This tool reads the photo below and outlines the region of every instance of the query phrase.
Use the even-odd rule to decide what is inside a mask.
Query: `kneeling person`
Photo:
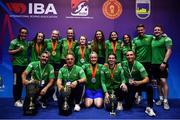
[[[76,111],[80,111],[80,107],[79,105],[83,94],[84,84],[86,80],[86,77],[83,69],[80,67],[76,65],[74,65],[75,59],[73,54],[72,53],[68,53],[66,57],[66,63],[59,71],[58,75],[57,84],[59,92],[58,98],[59,114],[64,115],[70,115],[72,112],[74,107],[75,112]]]
[[[114,54],[109,54],[108,59],[108,64],[104,64],[104,67],[101,73],[101,78],[103,90],[105,94],[105,99],[104,104],[105,102],[105,108],[109,111],[115,111],[115,107],[117,106],[117,110],[123,110],[122,103],[124,97],[125,99],[125,95],[127,91],[126,81],[125,79],[123,70],[120,64],[116,64],[116,55]],[[113,102],[115,103],[112,103]],[[115,106],[112,106],[113,105]]]
[[[28,111],[30,107],[32,110],[32,104],[34,104],[35,105],[34,109],[36,107],[36,102],[34,102],[38,100],[34,98],[38,98],[40,105],[41,103],[42,108],[46,108],[47,106],[47,99],[50,97],[54,90],[52,87],[54,79],[54,69],[52,65],[50,64],[48,64],[49,54],[49,53],[45,51],[41,54],[40,61],[31,62],[26,69],[22,74],[23,85],[27,86],[26,87],[26,96],[25,101],[23,107],[24,112],[26,115],[26,111]],[[31,75],[30,80],[27,79],[29,75],[30,73]]]

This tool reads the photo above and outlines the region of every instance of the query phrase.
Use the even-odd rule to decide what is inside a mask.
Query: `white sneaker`
[[[122,102],[118,102],[117,107],[116,109],[120,111],[124,110],[123,109]]]
[[[163,106],[165,110],[169,110],[170,108],[169,103],[168,105],[168,100],[167,102],[163,102]]]
[[[23,107],[23,103],[19,100],[17,100],[14,104],[14,106],[19,107]]]
[[[58,101],[58,99],[56,95],[56,93],[53,94],[53,99],[54,101]]]
[[[153,110],[152,108],[148,107],[146,107],[145,114],[146,112],[149,116],[153,117],[151,116],[156,116],[156,115]]]
[[[141,100],[141,96],[137,96],[137,98],[135,100],[135,104],[138,104],[136,105],[140,104]]]
[[[74,111],[75,111],[79,112],[81,108],[80,108],[79,104],[75,104]]]
[[[158,106],[162,105],[163,101],[164,100],[158,100],[156,103],[157,107]]]

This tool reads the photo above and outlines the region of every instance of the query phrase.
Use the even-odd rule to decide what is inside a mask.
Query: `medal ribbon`
[[[113,43],[115,42],[111,42],[113,50],[113,53],[116,54],[116,50],[117,42]]]
[[[80,48],[81,59],[82,57],[84,60],[84,56],[86,48],[87,47],[84,47],[83,51],[81,46]]]
[[[128,66],[128,71],[131,78],[132,78],[132,73],[134,65],[134,62],[130,71],[129,63]]]
[[[56,48],[58,43],[57,41],[54,43],[55,42],[51,42],[52,47],[52,51],[56,51]]]
[[[40,53],[42,48],[42,44],[41,43],[39,47],[38,43],[36,43],[36,51],[39,57],[40,55]]]
[[[72,45],[73,41],[70,42],[68,39],[68,50],[72,48]]]
[[[114,70],[110,70],[110,75],[112,80],[114,77],[114,73],[116,69],[116,64],[113,69]]]
[[[90,65],[90,69],[92,74],[92,78],[96,78],[95,77],[98,67],[97,63],[94,69],[93,69],[92,65]]]

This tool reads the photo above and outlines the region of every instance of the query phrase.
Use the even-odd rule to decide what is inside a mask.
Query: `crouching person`
[[[74,54],[70,53],[68,53],[66,57],[66,63],[59,71],[57,82],[58,89],[59,93],[58,98],[58,104],[59,114],[62,115],[68,116],[68,115],[72,114],[73,110],[76,111],[80,111],[80,105],[81,99],[83,94],[84,84],[86,80],[86,77],[83,69],[80,67],[76,65],[74,65],[75,57],[74,59]]]
[[[122,99],[126,97],[127,90],[126,81],[125,79],[123,70],[120,64],[116,64],[116,55],[114,54],[109,54],[108,59],[108,64],[104,64],[104,67],[101,73],[101,78],[103,90],[105,94],[105,97],[104,104],[107,111],[110,111],[110,114],[115,115],[116,112],[114,111],[119,110],[123,110],[122,101],[124,100]]]
[[[37,113],[37,105],[39,102],[42,108],[46,108],[47,106],[47,101],[52,95],[54,91],[53,87],[52,87],[54,80],[54,69],[52,65],[50,64],[48,64],[49,55],[50,54],[46,51],[42,53],[40,57],[40,61],[31,62],[26,69],[22,74],[23,85],[27,86],[26,87],[26,95],[25,100],[23,106],[23,111],[25,115],[33,115]],[[28,77],[30,77],[30,80],[28,80]]]

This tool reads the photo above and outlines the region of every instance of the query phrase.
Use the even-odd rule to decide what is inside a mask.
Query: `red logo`
[[[6,3],[6,4],[10,11],[13,11],[11,12],[22,14],[26,12],[27,8],[25,4],[23,3]]]

